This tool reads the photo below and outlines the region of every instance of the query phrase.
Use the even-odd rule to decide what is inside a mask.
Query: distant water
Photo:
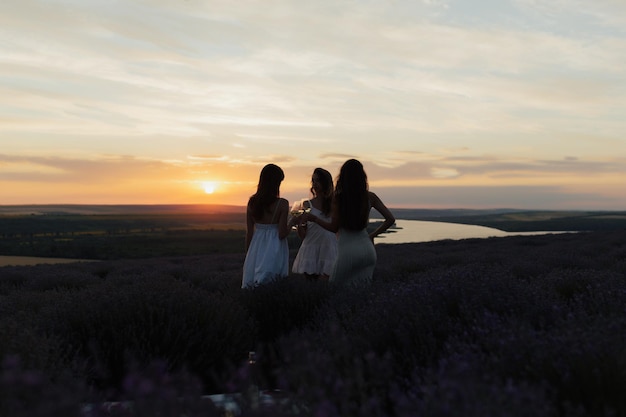
[[[474,238],[502,237],[520,235],[540,235],[545,234],[568,233],[556,231],[516,232],[506,232],[498,229],[482,226],[440,222],[409,220],[396,220],[395,225],[376,239],[376,243],[390,244],[405,243],[415,243],[450,239],[455,240]],[[28,265],[79,262],[91,262],[90,260],[78,259],[49,258],[14,256],[0,256],[0,267],[11,265]],[[379,221],[382,219],[372,219],[372,221]]]
[[[385,233],[376,238],[376,243],[413,243],[433,241],[450,239],[455,240],[474,238],[502,237],[520,235],[537,235],[557,233],[565,233],[563,232],[550,232],[546,231],[526,232],[506,232],[498,229],[482,226],[440,222],[409,220],[396,220],[395,226],[391,228]],[[371,219],[374,221],[380,221],[380,219]]]

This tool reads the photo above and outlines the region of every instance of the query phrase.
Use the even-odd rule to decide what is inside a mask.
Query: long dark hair
[[[351,230],[360,230],[366,228],[368,221],[370,209],[367,176],[362,165],[357,159],[350,159],[343,164],[336,182],[335,195],[338,211],[339,223],[339,227]]]
[[[284,177],[284,172],[280,167],[274,164],[267,164],[262,168],[260,175],[256,193],[250,197],[248,205],[253,217],[256,219],[261,219],[266,211],[269,211],[270,206],[279,198],[279,191],[280,185]]]
[[[322,195],[319,195],[322,201],[322,212],[327,216],[330,212],[333,198],[333,194],[334,190],[332,176],[329,171],[319,167],[314,169],[313,175],[317,176],[319,180],[318,182],[322,191]],[[317,196],[313,186],[312,186],[310,190],[313,195]]]

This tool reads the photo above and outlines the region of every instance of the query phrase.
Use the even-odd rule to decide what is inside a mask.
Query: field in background
[[[184,211],[172,206],[50,206],[40,207],[22,206],[19,210],[12,206],[12,211],[4,206],[0,213],[0,255],[104,260],[109,259],[146,258],[168,256],[242,252],[244,248],[245,228],[245,217],[243,212],[226,209],[222,211],[215,207],[202,211],[193,206]]]
[[[168,256],[201,255],[215,253],[242,253],[244,249],[245,227],[245,208],[240,206],[198,205],[30,205],[26,206],[0,206],[0,255],[57,258],[93,259],[100,260],[150,258]],[[552,231],[581,231],[626,230],[626,212],[538,211],[522,211],[510,209],[486,210],[450,209],[446,210],[402,209],[391,209],[398,219],[431,221],[486,226],[509,232]],[[294,252],[299,247],[300,241],[294,233],[289,236],[289,246]]]
[[[0,206],[0,216],[7,215],[68,215],[72,214],[85,215],[118,215],[122,214],[126,215],[139,214],[143,215],[152,214],[211,214],[234,213],[245,213],[245,207],[228,205],[116,205],[70,205],[12,205]]]

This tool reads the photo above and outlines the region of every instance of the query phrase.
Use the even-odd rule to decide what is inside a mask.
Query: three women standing
[[[288,221],[289,203],[280,196],[280,185],[285,176],[282,169],[273,164],[266,165],[261,172],[256,193],[250,197],[247,207],[246,257],[244,263],[242,288],[251,288],[288,275],[289,252],[286,238],[290,231],[292,222],[300,223],[298,228],[304,240],[301,249],[296,258],[293,270],[297,272],[325,277],[330,271],[330,282],[347,286],[371,283],[377,259],[373,241],[376,236],[385,231],[395,222],[394,216],[377,195],[369,190],[366,174],[361,163],[355,159],[350,159],[342,165],[333,193],[331,175],[320,167],[313,172],[311,191],[315,197],[310,200],[311,211]],[[369,213],[374,207],[385,219],[373,232],[368,233]],[[336,261],[332,259],[335,253],[334,244],[336,244]],[[322,228],[332,233],[324,235]],[[302,224],[308,221],[308,225],[305,230]],[[335,232],[339,239],[333,241]]]

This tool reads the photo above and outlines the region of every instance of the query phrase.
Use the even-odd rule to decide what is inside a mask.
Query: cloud
[[[583,176],[588,180],[594,177],[599,179],[604,178],[607,174],[617,178],[626,175],[626,158],[617,158],[598,160],[567,157],[559,160],[548,160],[528,159],[508,160],[492,157],[443,157],[405,163],[394,167],[386,167],[371,161],[363,161],[367,168],[371,180],[382,182],[387,186],[392,186],[393,181],[417,183],[423,181],[434,179],[446,180],[466,177],[470,178],[475,182],[486,182],[490,179],[497,178],[505,179],[526,178],[533,181],[537,178],[543,178],[545,182],[550,182],[550,177],[558,176],[562,178],[570,177],[569,183],[572,179]]]
[[[151,176],[162,178],[166,176],[176,176],[176,165],[154,160],[144,160],[129,156],[107,156],[96,159],[75,159],[59,157],[28,157],[22,156],[0,155],[0,181],[35,182],[40,183],[79,184],[83,183],[104,184],[140,178],[144,181]]]
[[[363,161],[373,191],[385,196],[387,203],[396,207],[416,205],[467,207],[557,208],[559,204],[580,208],[604,208],[625,203],[623,193],[616,193],[605,178],[624,178],[626,161],[617,159],[604,163],[577,159],[520,161],[507,163],[489,158],[464,158],[456,157],[434,161],[411,162],[397,167],[385,167],[368,160]],[[286,177],[283,192],[287,198],[296,199],[308,195],[310,176],[314,168],[321,165],[335,176],[345,158],[334,155],[329,164],[307,163],[288,156],[272,156],[243,163],[207,155],[187,161],[181,160],[164,161],[140,159],[131,156],[111,155],[96,159],[78,159],[55,157],[28,157],[2,154],[0,158],[0,183],[21,183],[33,190],[40,190],[32,195],[47,195],[50,191],[74,189],[73,198],[121,198],[144,198],[157,203],[164,193],[181,193],[183,189],[203,181],[218,181],[249,193],[253,192],[261,167],[267,163],[277,163],[285,169]],[[540,178],[544,181],[557,176],[553,185],[521,185],[515,181],[507,186],[489,183],[488,178],[517,179]],[[577,190],[572,183],[558,179],[583,175],[588,181]],[[454,182],[455,177],[469,177],[473,181],[461,186]],[[229,197],[231,203],[237,203],[238,197]],[[23,190],[11,194],[23,194]]]
[[[107,174],[123,182],[154,170],[178,179],[201,173],[214,176],[219,169],[233,176],[232,182],[245,182],[244,174],[254,179],[259,165],[277,161],[303,182],[310,174],[310,168],[322,165],[337,171],[342,161],[355,156],[368,164],[373,184],[468,183],[507,181],[588,182],[623,176],[626,86],[626,3],[615,0],[465,2],[460,0],[386,1],[323,0],[305,3],[282,0],[252,1],[155,0],[147,2],[132,0],[111,6],[108,2],[24,0],[0,3],[0,35],[4,39],[0,61],[0,106],[3,152],[21,160],[6,161],[0,174],[15,181],[79,181],[89,178],[99,181]]]
[[[625,204],[623,196],[609,195],[600,192],[596,192],[592,189],[585,191],[573,191],[563,187],[553,186],[507,186],[485,187],[477,186],[455,187],[414,187],[392,187],[383,189],[377,194],[385,201],[391,201],[394,207],[447,208],[451,207],[460,208],[511,208],[532,210],[543,209],[550,209],[557,210],[567,207],[572,210],[611,210],[616,206]]]
[[[113,11],[93,3],[75,7],[71,13],[30,0],[8,28],[28,30],[30,38],[15,41],[13,53],[8,54],[12,78],[23,69],[36,70],[65,91],[46,107],[58,109],[47,118],[70,133],[83,132],[95,126],[111,134],[146,133],[197,134],[218,126],[231,126],[365,129],[384,125],[421,132],[523,128],[525,123],[519,109],[588,112],[594,101],[600,106],[610,99],[606,92],[613,91],[613,100],[624,100],[613,87],[624,80],[619,75],[626,62],[625,54],[615,54],[623,40],[596,40],[594,44],[547,33],[452,26],[446,22],[415,20],[426,10],[446,10],[457,6],[428,2],[409,8],[401,2],[402,15],[382,2],[373,2],[355,12],[348,2],[294,8],[289,2],[272,2],[262,10],[253,7],[248,11],[219,2],[209,11],[196,1],[175,6],[168,2],[156,2],[148,7],[134,2]],[[34,87],[33,98],[54,93],[33,71],[23,82]],[[56,41],[41,42],[51,25],[34,25],[45,14],[46,21],[53,22]],[[589,72],[617,74],[615,80],[590,81]],[[519,74],[553,70],[556,75],[530,78]],[[563,69],[584,71],[580,77],[568,79],[561,74]],[[109,105],[115,99],[124,98],[124,104]],[[329,29],[318,31],[320,21]],[[30,129],[26,122],[19,128]]]
[[[356,159],[356,157],[352,154],[332,153],[323,153],[325,154],[320,154],[319,157],[320,159],[341,160],[342,162],[349,159]]]
[[[617,0],[557,0],[549,2],[542,2],[534,0],[514,0],[519,6],[536,16],[542,17],[551,23],[566,22],[569,24],[576,23],[580,27],[597,27],[606,28],[607,26],[621,32],[626,24],[626,5],[623,1]]]

